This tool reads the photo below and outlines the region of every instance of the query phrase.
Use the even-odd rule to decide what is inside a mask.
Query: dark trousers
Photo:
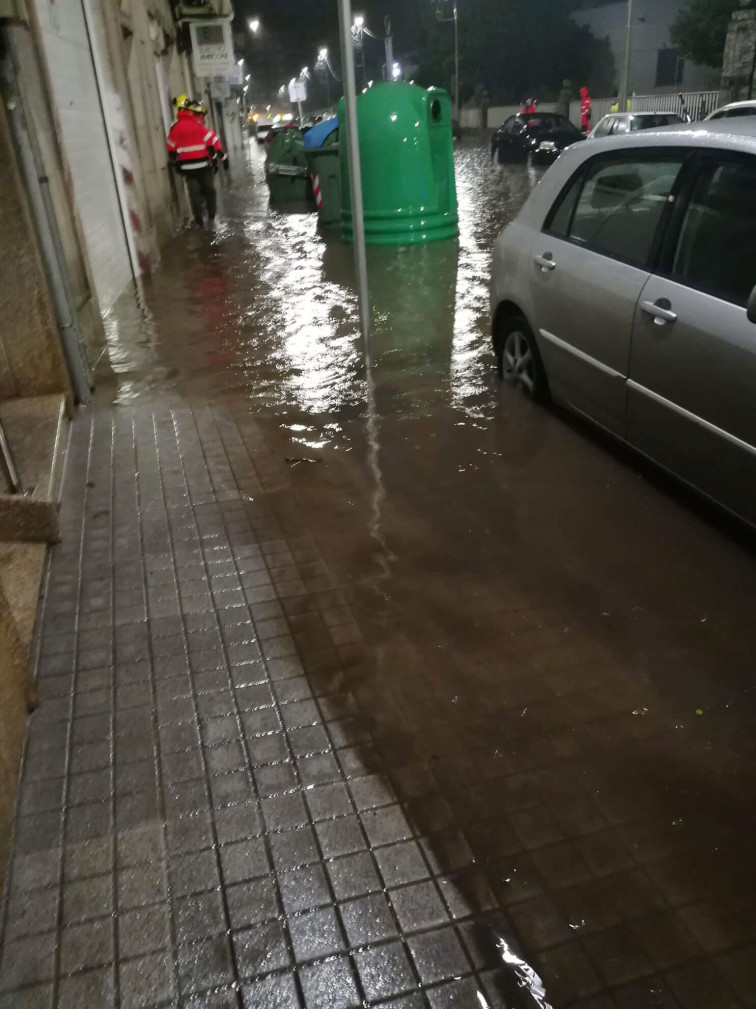
[[[197,223],[203,223],[203,199],[206,206],[208,215],[211,220],[216,216],[217,201],[214,178],[214,173],[212,167],[206,167],[184,172],[192,212]]]

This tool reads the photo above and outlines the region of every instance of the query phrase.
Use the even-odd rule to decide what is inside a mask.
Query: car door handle
[[[660,299],[656,302],[646,301],[641,302],[641,309],[647,314],[653,317],[656,325],[663,325],[667,323],[675,323],[678,319],[678,315],[671,310],[670,302],[666,299]]]
[[[540,255],[535,256],[535,263],[540,267],[543,272],[549,272],[556,269],[556,265],[550,253],[547,253],[542,256]]]

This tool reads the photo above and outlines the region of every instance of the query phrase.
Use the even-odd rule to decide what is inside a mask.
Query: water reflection
[[[452,404],[472,417],[489,417],[491,400],[487,392],[491,357],[487,354],[489,327],[489,289],[492,248],[496,235],[516,214],[542,176],[543,170],[532,166],[497,166],[491,160],[488,148],[462,148],[457,153],[457,185],[460,210],[460,251],[455,303],[454,338],[450,383]]]

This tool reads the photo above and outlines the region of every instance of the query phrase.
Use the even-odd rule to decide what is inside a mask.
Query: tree
[[[696,63],[716,67],[721,66],[722,57],[732,13],[741,5],[739,0],[690,0],[689,6],[680,12],[671,28],[671,39],[682,55]]]
[[[564,78],[571,78],[577,85],[586,84],[596,94],[612,94],[615,82],[614,62],[608,42],[594,37],[587,28],[578,26],[569,16],[568,5],[550,0],[465,0],[460,17],[461,92],[463,100],[469,99],[478,85],[483,86],[497,102],[517,102],[531,95],[543,101],[556,99]],[[437,23],[431,0],[421,0],[425,7],[424,14],[425,33],[424,60],[418,79],[424,84],[439,84],[448,87],[453,71],[453,25]]]

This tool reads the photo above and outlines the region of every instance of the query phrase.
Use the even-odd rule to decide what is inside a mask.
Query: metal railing
[[[636,112],[646,111],[683,113],[683,99],[685,108],[693,120],[700,120],[704,118],[719,106],[719,91],[703,91],[675,94],[640,96],[632,96],[631,101],[631,111]]]
[[[685,108],[693,120],[703,119],[720,105],[720,96],[718,91],[682,92],[682,101],[680,93],[632,96],[630,100],[630,111],[636,112],[645,111],[683,113],[683,99]],[[488,128],[497,129],[508,117],[521,111],[522,104],[490,107],[488,111]],[[616,97],[594,98],[592,105],[592,126],[596,125],[605,115],[609,114],[616,101]],[[477,128],[480,122],[480,109],[463,109],[461,116],[461,125],[465,128]],[[580,101],[573,101],[570,105],[570,119],[575,125],[580,126]],[[538,105],[540,111],[556,111],[557,105],[549,103],[543,103]]]

